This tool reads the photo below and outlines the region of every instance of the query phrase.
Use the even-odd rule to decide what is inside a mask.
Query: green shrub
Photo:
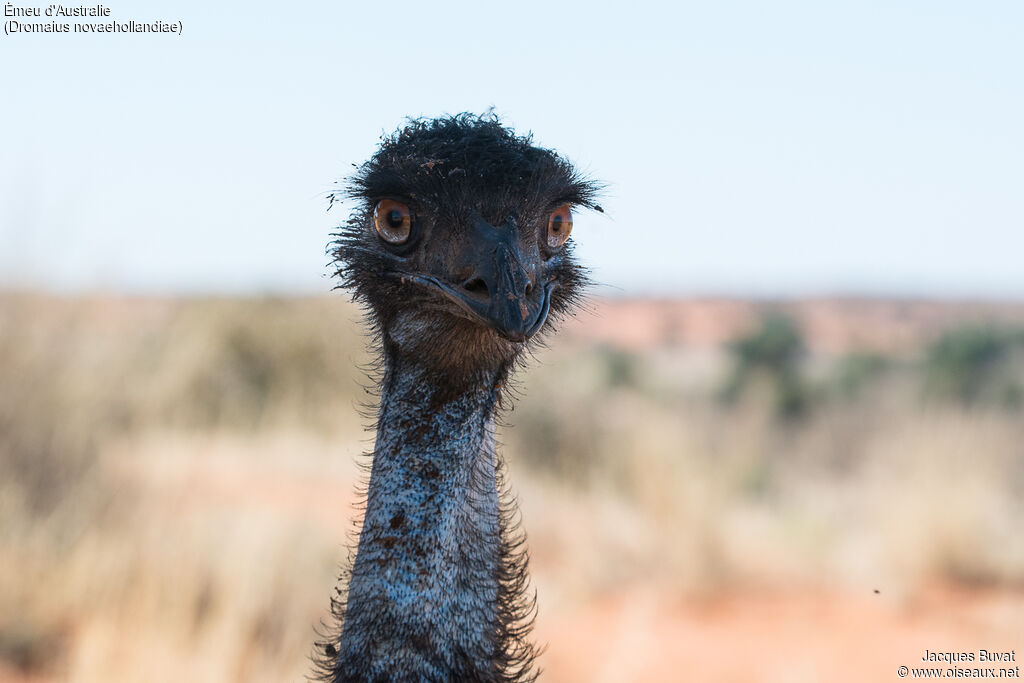
[[[1022,392],[1018,369],[1015,362],[1021,338],[1020,332],[988,325],[968,325],[949,330],[936,340],[927,350],[924,363],[924,392],[927,397],[955,401],[967,406],[985,403],[1014,407],[1020,404]]]
[[[758,328],[749,334],[734,340],[728,344],[733,366],[729,376],[720,393],[721,397],[726,404],[735,403],[751,386],[756,378],[763,378],[772,388],[774,412],[781,418],[795,418],[805,413],[808,407],[808,388],[801,375],[800,362],[806,351],[801,332],[791,319],[779,313],[771,312],[762,317]]]

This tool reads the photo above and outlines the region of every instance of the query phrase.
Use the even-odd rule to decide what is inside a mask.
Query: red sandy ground
[[[898,604],[882,595],[854,596],[823,593],[735,594],[702,604],[664,598],[651,588],[644,587],[608,598],[556,621],[541,620],[538,635],[550,644],[541,662],[547,671],[541,680],[593,682],[686,681],[793,683],[799,682],[898,681],[897,668],[935,666],[920,661],[925,650],[949,651],[1016,650],[1018,667],[1024,648],[1024,593],[934,589],[913,602]],[[974,663],[982,667],[1002,665]]]
[[[970,592],[936,588],[912,604],[898,605],[880,595],[853,597],[825,593],[733,595],[702,604],[664,598],[651,588],[641,587],[612,596],[556,618],[540,619],[536,636],[550,645],[540,661],[545,671],[540,680],[551,682],[611,683],[681,681],[732,683],[760,682],[771,683],[899,681],[898,666],[921,667],[923,651],[1015,650],[1018,665],[1024,649],[1024,593]],[[45,680],[0,668],[0,683],[41,683]],[[1000,664],[972,664],[986,667]]]

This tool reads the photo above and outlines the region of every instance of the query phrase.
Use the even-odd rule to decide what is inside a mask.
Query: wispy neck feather
[[[526,596],[526,556],[515,520],[515,504],[508,495],[501,495],[501,462],[495,452],[494,419],[500,373],[460,392],[438,390],[436,378],[388,353],[364,522],[345,603],[338,611],[345,622],[330,676],[331,681],[533,681],[534,648],[526,639],[532,623],[535,602]]]

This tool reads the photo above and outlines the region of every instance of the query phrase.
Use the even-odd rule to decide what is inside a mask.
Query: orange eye
[[[571,232],[573,221],[570,204],[566,204],[559,207],[550,214],[547,230],[546,237],[547,246],[552,249],[556,249],[562,246],[568,238]]]
[[[412,230],[413,218],[411,211],[407,205],[390,199],[383,199],[376,205],[373,216],[375,229],[380,237],[386,242],[393,245],[399,245],[408,241]]]

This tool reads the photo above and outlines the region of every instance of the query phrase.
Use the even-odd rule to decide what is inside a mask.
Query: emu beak
[[[471,310],[486,324],[508,340],[515,342],[525,342],[541,328],[549,312],[551,284],[547,282],[539,287],[535,286],[536,275],[540,269],[539,254],[524,254],[519,244],[518,233],[514,220],[510,218],[503,227],[496,228],[477,214],[470,218],[474,236],[465,256],[472,269],[472,275],[457,288],[453,288],[465,306]]]
[[[412,275],[405,276],[440,293],[458,306],[466,317],[489,327],[509,341],[522,343],[537,333],[545,322],[550,309],[550,295],[555,286],[554,282],[536,283],[536,274],[541,270],[540,255],[524,254],[519,244],[518,232],[511,218],[501,229],[492,226],[476,214],[471,220],[474,236],[463,255],[466,269],[473,274],[458,285],[446,283],[432,276]]]

